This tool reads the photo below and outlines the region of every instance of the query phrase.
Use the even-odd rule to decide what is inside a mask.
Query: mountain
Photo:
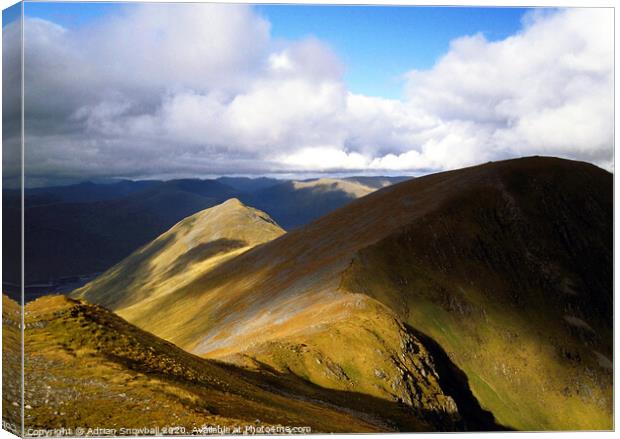
[[[73,185],[37,188],[26,189],[26,198],[28,206],[32,206],[61,203],[76,203],[95,202],[112,200],[124,197],[129,195],[160,184],[161,182],[154,180],[135,181],[127,180],[123,180],[113,183],[96,183],[88,181]]]
[[[220,263],[181,286],[171,285],[169,292],[145,303],[139,289],[126,288],[120,303],[114,293],[91,284],[79,291],[81,297],[107,305],[131,322],[198,355],[246,365],[257,362],[296,375],[325,388],[350,391],[424,407],[429,392],[416,387],[416,363],[403,365],[399,355],[417,349],[408,340],[414,336],[432,356],[458,410],[468,420],[470,428],[492,428],[497,425],[524,430],[612,429],[612,239],[613,226],[612,175],[592,165],[560,159],[534,157],[494,163],[417,178],[373,192],[305,226]],[[117,304],[132,303],[131,312]]]
[[[134,326],[102,307],[60,296],[45,296],[27,304],[25,308],[25,429],[88,429],[104,428],[125,429],[125,434],[154,434],[142,429],[160,428],[159,434],[173,433],[189,435],[209,425],[224,428],[263,432],[287,432],[286,428],[310,428],[312,432],[367,432],[455,430],[459,425],[459,413],[443,411],[442,402],[450,401],[439,385],[427,351],[422,348],[407,357],[408,361],[417,362],[427,377],[419,375],[419,382],[433,390],[433,409],[417,410],[403,404],[391,403],[364,395],[330,390],[313,385],[293,375],[279,372],[263,364],[249,369],[194,356],[165,341]],[[9,424],[20,425],[19,392],[3,393],[3,417]],[[17,304],[4,296],[3,335],[17,330],[11,319]],[[4,364],[3,373],[19,375],[19,361]],[[163,426],[173,426],[176,430],[162,431]],[[419,346],[419,341],[412,337],[411,345]]]
[[[179,221],[188,216],[234,197],[267,212],[286,229],[303,225],[349,202],[354,198],[373,191],[373,187],[346,180],[325,179],[317,181],[291,182],[266,178],[222,177],[216,180],[184,179],[165,181],[123,181],[107,184],[87,182],[75,185],[45,188],[27,189],[25,217],[26,292],[27,301],[50,292],[67,292],[67,288],[106,270],[134,251],[157,237]],[[3,205],[6,221],[4,237],[7,254],[16,254],[21,246],[20,235],[21,202],[18,191],[3,192]],[[391,180],[387,177],[368,177],[376,184],[385,184]],[[12,273],[18,269],[8,261],[5,272]],[[21,275],[11,277],[11,283],[17,283]]]
[[[354,188],[346,183],[349,182],[373,189],[377,189],[401,182],[411,178],[402,176],[396,177],[372,176],[351,176],[353,177],[335,178],[326,178],[303,180],[291,180],[304,187],[316,186],[315,187],[323,186],[323,190],[326,190],[328,185],[332,185],[331,190],[343,189],[348,193],[347,186]],[[287,180],[264,177],[253,178],[243,177],[234,177],[222,176],[216,180],[239,191],[248,194],[272,187],[282,183],[287,183]],[[354,192],[360,189],[353,189]]]
[[[282,182],[282,180],[272,178],[264,177],[251,178],[247,177],[232,177],[224,176],[217,178],[217,181],[222,183],[242,193],[251,193],[273,186]]]
[[[43,294],[55,285],[47,282],[104,271],[141,246],[155,238],[180,220],[194,213],[222,202],[236,194],[233,189],[212,180],[173,180],[145,185],[147,187],[116,199],[90,202],[64,202],[30,206],[25,209],[25,255],[27,262],[25,275],[27,284],[44,283]]]
[[[285,230],[291,230],[307,224],[334,210],[346,205],[353,200],[370,194],[383,185],[388,185],[392,182],[387,178],[357,177],[349,179],[324,178],[298,181],[287,181],[255,192],[244,198],[247,203],[269,213]]]
[[[194,280],[214,267],[253,247],[278,237],[285,233],[266,213],[243,205],[238,199],[233,198],[217,206],[198,212],[179,222],[169,230],[150,243],[142,247],[104,273],[91,283],[75,292],[76,297],[88,296],[91,301],[98,303],[105,303],[108,307],[125,309],[138,302],[142,303],[138,311],[145,311],[144,303],[158,300],[178,288]],[[144,318],[149,318],[148,311]]]

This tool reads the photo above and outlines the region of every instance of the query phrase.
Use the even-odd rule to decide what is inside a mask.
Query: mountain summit
[[[221,204],[199,212],[184,219],[153,241],[138,250],[103,274],[94,281],[75,291],[73,296],[87,298],[91,301],[116,310],[129,308],[139,302],[143,305],[152,302],[189,283],[221,263],[258,245],[276,238],[285,233],[267,214],[259,210],[246,206],[235,197]]]

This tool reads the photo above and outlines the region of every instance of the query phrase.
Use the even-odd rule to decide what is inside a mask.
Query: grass
[[[21,373],[20,369],[21,363],[21,344],[22,344],[20,327],[22,314],[20,305],[6,296],[3,296],[2,307],[3,326],[2,335],[2,414],[3,420],[7,421],[8,425],[15,428],[11,431],[16,434],[21,433]]]
[[[448,353],[450,357],[467,375],[473,392],[484,408],[491,411],[501,424],[521,430],[554,430],[609,429],[613,428],[611,371],[599,365],[594,351],[601,349],[611,356],[609,332],[604,320],[593,315],[589,320],[601,337],[584,338],[584,331],[568,327],[563,316],[565,304],[557,303],[560,294],[534,286],[516,286],[503,277],[500,270],[524,270],[513,265],[509,268],[482,267],[469,255],[448,256],[436,255],[444,262],[430,261],[435,252],[450,247],[449,242],[420,245],[409,237],[423,234],[417,230],[405,230],[362,251],[344,276],[342,287],[348,291],[367,294],[394,309],[409,324],[436,340]],[[431,218],[427,224],[441,224],[445,219]],[[565,358],[560,352],[571,352],[576,361]],[[508,293],[517,290],[519,295],[516,303]],[[537,279],[531,273],[529,280]]]
[[[407,423],[414,425],[413,430],[453,430],[462,428],[460,415],[456,410],[453,400],[441,386],[430,355],[422,343],[403,326],[393,313],[383,305],[365,296],[351,295],[342,300],[341,306],[350,312],[317,331],[300,333],[257,345],[238,354],[222,358],[227,361],[242,363],[248,356],[262,364],[266,364],[278,371],[287,371],[323,388],[367,395],[408,408],[410,412]]]
[[[234,426],[257,425],[288,425],[311,426],[314,432],[377,431],[382,428],[318,402],[305,401],[301,396],[293,398],[262,388],[244,376],[241,370],[232,370],[216,362],[193,356],[160,339],[142,331],[101,307],[69,300],[61,296],[47,296],[29,304],[26,309],[27,317],[25,364],[26,388],[26,428],[88,427],[131,428],[174,425],[184,427],[187,431],[205,424]]]

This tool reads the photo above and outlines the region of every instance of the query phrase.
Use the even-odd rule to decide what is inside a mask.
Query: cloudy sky
[[[611,9],[567,9],[563,10],[278,6],[179,4],[26,4],[24,27],[25,49],[25,101],[27,185],[39,185],[110,177],[139,178],[208,177],[219,175],[421,174],[518,156],[549,155],[589,161],[612,171],[613,163],[613,13]],[[3,32],[5,48],[19,37],[19,23],[4,15]],[[18,60],[19,52],[4,49],[4,81],[11,80],[11,57]],[[11,126],[11,114],[5,107],[4,125]],[[5,144],[11,145],[11,130],[5,129]]]

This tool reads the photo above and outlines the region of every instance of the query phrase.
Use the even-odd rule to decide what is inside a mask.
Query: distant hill
[[[412,178],[412,177],[399,176],[395,177],[373,176],[357,176],[352,177],[347,177],[343,179],[345,180],[355,182],[371,188],[378,189],[385,187],[408,180]]]
[[[408,406],[365,396],[317,387],[291,374],[280,374],[268,367],[241,368],[194,356],[163,340],[137,328],[102,307],[68,299],[63,296],[46,296],[26,305],[25,332],[25,379],[27,383],[24,424],[26,429],[81,428],[117,428],[138,429],[151,428],[169,426],[178,428],[167,433],[193,435],[206,425],[244,429],[287,428],[309,427],[312,432],[376,432],[453,430],[458,428],[458,414],[442,412],[439,403],[446,398],[438,384],[425,350],[411,355],[411,361],[426,362],[423,369],[427,378],[420,375],[420,383],[433,389],[436,409],[428,412],[416,411]],[[3,296],[3,379],[20,376],[17,303]],[[21,419],[18,386],[7,386],[3,387],[3,420],[19,425]]]
[[[368,193],[374,189],[344,180],[335,180],[341,184],[323,185],[306,182],[295,183],[266,178],[223,177],[215,180],[184,179],[165,181],[123,181],[105,184],[88,182],[69,186],[26,189],[26,269],[27,299],[51,292],[61,292],[94,274],[103,272],[141,246],[149,242],[186,217],[235,197],[266,212],[286,229],[300,226],[348,203],[357,196],[344,187],[358,187],[358,193]],[[21,246],[19,228],[21,217],[19,192],[4,190],[3,195],[6,223],[3,229],[6,255],[17,255]],[[19,257],[6,258],[5,273],[17,273]],[[21,276],[6,275],[5,281],[16,284]]]
[[[285,230],[291,230],[305,225],[312,221],[345,205],[353,200],[369,194],[382,187],[398,182],[401,178],[367,177],[354,177],[345,179],[326,178],[283,182],[279,184],[270,186],[243,197],[244,201],[251,205],[268,212]]]
[[[218,181],[242,193],[251,193],[282,183],[282,180],[264,177],[251,178],[245,177],[229,177],[226,176],[217,178]]]
[[[25,210],[25,257],[28,262],[25,274],[27,284],[41,283],[79,275],[86,275],[103,271],[139,247],[147,243],[181,219],[201,210],[215,205],[233,196],[236,192],[227,186],[211,180],[175,180],[150,184],[146,188],[112,200],[89,202],[65,202],[33,206]]]
[[[112,200],[124,197],[136,192],[161,184],[159,181],[137,181],[124,180],[114,183],[101,183],[85,182],[73,185],[27,189],[27,196],[26,200],[28,206],[33,206],[58,203],[86,203]]]
[[[81,297],[107,305],[133,323],[196,354],[244,365],[266,364],[283,373],[291,373],[324,388],[361,393],[386,400],[400,401],[419,410],[435,406],[428,387],[417,385],[421,365],[407,360],[407,352],[430,351],[440,379],[469,430],[505,427],[529,430],[612,429],[613,176],[590,164],[558,159],[534,157],[495,163],[430,175],[387,187],[357,199],[311,223],[215,265],[183,285],[170,284],[167,293],[145,301],[129,275],[115,280],[126,287],[121,301],[113,291],[90,284],[78,292]]]

